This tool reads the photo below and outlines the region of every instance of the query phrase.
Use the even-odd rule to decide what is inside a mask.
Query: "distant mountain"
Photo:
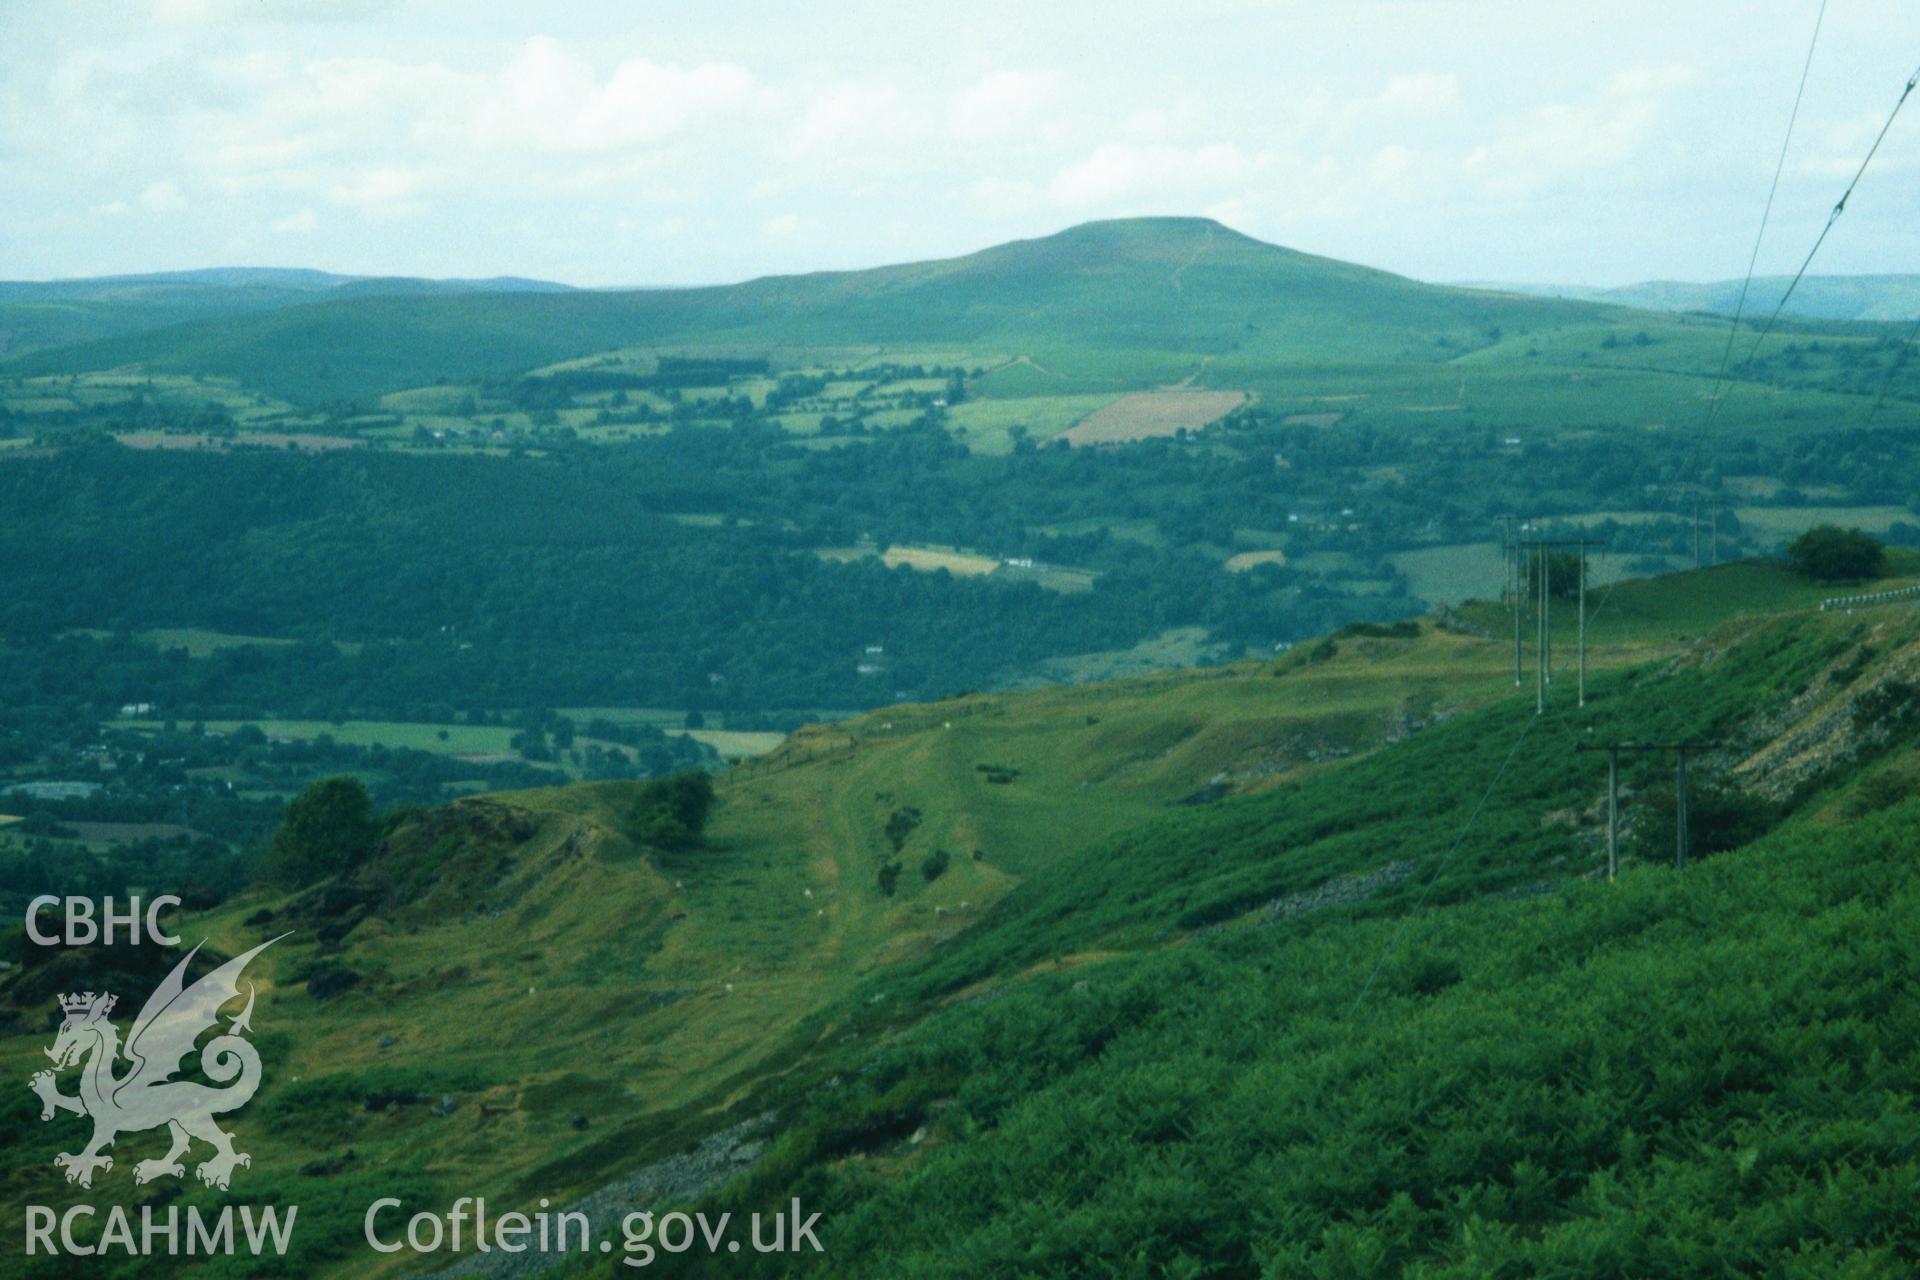
[[[251,314],[336,297],[445,294],[449,293],[563,291],[569,286],[514,277],[479,280],[436,280],[350,276],[309,269],[234,267],[37,282],[0,282],[0,359],[39,350],[151,330],[215,316]]]
[[[1920,274],[1811,276],[1801,281],[1782,314],[1808,320],[1899,322],[1920,319]],[[1738,305],[1741,281],[1702,282],[1654,281],[1613,288],[1541,284],[1485,284],[1477,286],[1528,295],[1600,302],[1668,312],[1698,311],[1731,316]],[[1792,278],[1785,276],[1756,277],[1749,289],[1745,311],[1765,316],[1778,302]]]
[[[1180,377],[1200,360],[1436,363],[1493,340],[1503,328],[1555,325],[1602,316],[1593,305],[1439,286],[1266,244],[1201,218],[1141,218],[1093,223],[951,259],[849,271],[763,278],[729,286],[650,290],[474,293],[463,289],[384,290],[367,297],[338,287],[310,304],[261,315],[209,317],[157,331],[90,342],[12,362],[7,373],[69,372],[134,364],[160,371],[221,375],[303,402],[362,398],[434,381],[497,377],[624,346],[670,343],[781,346],[890,346],[1023,354],[1109,386]]]

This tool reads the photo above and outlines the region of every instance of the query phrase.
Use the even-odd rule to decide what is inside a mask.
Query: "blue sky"
[[[493,3],[440,0],[5,0],[0,28],[0,278],[40,278],[215,265],[302,265],[356,273],[541,276],[590,285],[709,282],[954,254],[1104,216],[1206,213],[1259,238],[1430,279],[1609,283],[1736,276],[1744,269],[1819,0],[1611,0],[1606,5],[1468,0],[1196,1],[1159,5],[946,0],[942,3]],[[1890,0],[1831,0],[1762,270],[1792,269],[1920,57],[1920,9]],[[1920,271],[1920,102],[1910,104],[1819,262],[1825,272]]]

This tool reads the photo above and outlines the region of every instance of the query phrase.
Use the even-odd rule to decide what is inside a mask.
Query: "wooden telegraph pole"
[[[1513,537],[1513,522],[1520,517],[1509,514],[1495,517],[1503,523],[1503,601],[1509,604],[1512,616],[1515,684],[1519,687],[1523,680],[1520,611],[1520,598],[1518,549]]]
[[[1618,872],[1618,763],[1621,752],[1653,752],[1674,751],[1676,758],[1676,840],[1675,865],[1677,869],[1685,869],[1690,851],[1690,840],[1687,792],[1687,754],[1691,752],[1716,748],[1718,742],[1689,741],[1672,743],[1613,742],[1601,744],[1576,744],[1576,752],[1606,751],[1609,759],[1608,796],[1608,877],[1611,881]]]
[[[1578,609],[1578,704],[1585,707],[1587,627],[1586,589],[1587,547],[1605,545],[1586,539],[1524,539],[1515,545],[1532,551],[1534,563],[1528,576],[1536,592],[1536,622],[1537,644],[1536,671],[1536,713],[1544,712],[1545,687],[1551,682],[1551,620],[1549,599],[1551,590],[1550,557],[1552,548],[1573,547],[1578,549],[1577,593]],[[1516,674],[1519,662],[1518,625],[1516,612]]]

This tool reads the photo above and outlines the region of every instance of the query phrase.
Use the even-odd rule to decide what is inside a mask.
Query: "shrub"
[[[1878,576],[1884,565],[1885,552],[1881,544],[1856,528],[1844,530],[1832,525],[1821,525],[1808,530],[1787,547],[1787,555],[1794,568],[1814,581],[1827,582],[1864,580]]]
[[[378,836],[367,791],[358,780],[347,776],[317,780],[290,803],[265,859],[264,872],[269,882],[281,888],[299,888],[351,870],[368,855]]]
[[[879,870],[877,878],[879,887],[884,896],[890,897],[894,895],[902,868],[902,863],[896,859],[883,864]]]
[[[1755,795],[1720,787],[1696,777],[1688,785],[1688,812],[1689,856],[1697,858],[1731,851],[1762,837],[1785,817],[1784,806]],[[1641,855],[1653,861],[1672,861],[1676,845],[1674,788],[1670,782],[1643,792],[1639,804],[1643,806]]]
[[[1861,817],[1893,807],[1920,792],[1920,776],[1896,769],[1890,769],[1869,776],[1859,784],[1849,802],[1849,813],[1855,817]]]
[[[644,784],[629,815],[628,832],[638,842],[661,849],[680,850],[699,846],[714,800],[712,777],[703,770],[691,770],[668,778]]]
[[[920,825],[922,818],[922,811],[914,806],[893,810],[883,830],[895,853],[900,852],[909,836]]]
[[[944,849],[937,849],[923,861],[920,868],[923,878],[930,883],[938,879],[947,869],[950,863],[950,854]]]

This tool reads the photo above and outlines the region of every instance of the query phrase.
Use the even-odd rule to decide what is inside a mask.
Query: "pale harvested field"
[[[1227,559],[1224,563],[1224,568],[1230,572],[1242,572],[1263,564],[1271,564],[1283,567],[1287,562],[1285,552],[1278,549],[1242,552]]]
[[[889,568],[904,565],[920,571],[943,569],[956,575],[975,576],[991,573],[999,567],[999,562],[991,557],[948,550],[895,546],[889,548],[882,556],[883,561]]]
[[[1121,443],[1172,435],[1181,430],[1198,430],[1242,405],[1247,399],[1245,392],[1172,389],[1127,394],[1090,414],[1059,437],[1074,445]]]

